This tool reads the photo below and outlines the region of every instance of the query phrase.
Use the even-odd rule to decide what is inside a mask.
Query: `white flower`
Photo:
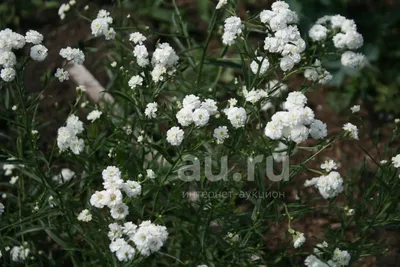
[[[237,102],[238,102],[237,99],[233,98],[232,98],[228,100],[229,106],[232,107],[236,106]]]
[[[133,247],[128,244],[127,244],[124,246],[116,252],[116,255],[119,261],[129,261],[133,259],[135,255],[136,251]]]
[[[133,52],[135,57],[136,57],[137,63],[140,67],[144,67],[148,65],[149,64],[148,53],[147,48],[143,45],[136,45]]]
[[[222,38],[222,42],[226,45],[232,45],[240,34],[242,33],[242,25],[240,17],[232,16],[228,17],[225,21],[224,28],[224,32]]]
[[[218,128],[214,129],[213,137],[217,139],[216,140],[217,144],[222,144],[225,140],[225,139],[229,138],[228,129],[226,126],[219,126]]]
[[[254,104],[261,100],[263,98],[267,97],[268,95],[268,93],[266,91],[262,90],[251,90],[249,93],[245,87],[243,89],[243,96],[245,97],[246,101],[251,103]]]
[[[60,184],[65,183],[69,181],[74,177],[75,174],[76,173],[68,168],[63,168],[61,171],[61,173],[52,177],[52,180]]]
[[[10,184],[14,184],[18,181],[19,177],[20,176],[13,176],[12,178],[11,176],[10,183]]]
[[[347,33],[346,31],[345,37],[346,47],[349,49],[356,49],[360,48],[363,44],[364,40],[363,41],[363,36],[359,33],[355,31],[348,31]]]
[[[5,207],[1,202],[0,205],[0,216],[4,213]]]
[[[153,224],[149,221],[143,221],[139,226],[136,232],[131,239],[135,244],[138,251],[144,256],[149,256],[151,253],[156,252],[163,246],[166,241],[168,236],[168,231],[167,233],[166,227]]]
[[[97,110],[94,110],[88,114],[87,119],[88,120],[92,122],[93,122],[97,119],[99,119],[102,114],[102,112]]]
[[[310,129],[310,134],[313,139],[317,139],[316,140],[325,138],[327,135],[327,125],[321,121],[320,120],[316,120],[311,124]]]
[[[309,255],[305,260],[304,262],[305,266],[314,267],[332,267],[318,259],[317,257],[313,255]]]
[[[66,127],[71,131],[74,135],[82,133],[84,129],[83,127],[83,123],[80,121],[78,117],[72,114],[67,119]]]
[[[309,134],[309,130],[306,126],[302,125],[297,125],[293,127],[292,127],[290,131],[290,135],[288,136],[287,136],[289,140],[296,142],[296,143],[300,143],[306,140],[307,140]]]
[[[122,203],[122,194],[120,190],[116,189],[108,189],[105,191],[104,200],[104,204],[110,208],[111,208],[114,206]]]
[[[295,63],[295,62],[292,57],[288,56],[285,56],[281,58],[280,63],[280,68],[285,72],[290,70],[294,67]]]
[[[231,123],[234,128],[239,128],[244,127],[247,118],[247,114],[245,109],[241,107],[231,107],[224,111],[228,119]]]
[[[185,127],[190,125],[193,121],[193,112],[191,107],[184,107],[184,108],[177,112],[176,117],[178,121],[178,123]]]
[[[201,102],[198,96],[192,95],[186,95],[182,102],[184,108],[188,108],[194,110],[192,109],[196,109],[200,108],[201,104]]]
[[[148,103],[146,106],[145,113],[146,117],[151,118],[156,118],[157,116],[156,111],[157,113],[158,107],[158,106],[156,102],[152,102],[154,103]]]
[[[137,225],[132,223],[133,222],[128,222],[124,223],[124,224],[122,228],[123,229],[123,233],[129,237],[132,237],[136,231],[137,229]]]
[[[228,3],[228,0],[219,0],[219,1],[216,7],[217,10],[220,9]]]
[[[365,56],[359,53],[355,53],[351,51],[347,51],[343,53],[341,57],[341,63],[342,65],[347,67],[359,69],[365,66],[365,62],[366,62]]]
[[[29,254],[30,250],[31,249],[25,248],[22,246],[15,246],[11,249],[10,254],[12,261],[17,262],[24,262],[27,258]]]
[[[182,130],[178,127],[171,127],[167,132],[167,139],[168,143],[169,143],[174,146],[179,146],[182,142],[184,138],[184,131]]]
[[[10,82],[14,80],[16,75],[16,73],[14,69],[12,68],[3,68],[1,71],[0,75],[1,79],[5,81],[6,82]]]
[[[11,68],[17,63],[15,54],[13,52],[9,51],[3,51],[3,53],[0,49],[0,65],[1,65],[5,68]]]
[[[194,111],[192,116],[194,124],[197,126],[201,127],[206,125],[208,123],[210,116],[210,115],[206,109],[199,108]]]
[[[99,208],[103,208],[105,206],[105,202],[106,198],[105,197],[106,191],[97,191],[91,196],[90,200],[90,204],[95,207]]]
[[[40,44],[39,44],[31,47],[30,53],[30,57],[34,60],[38,61],[42,61],[47,57],[48,53],[48,49],[44,46]]]
[[[133,89],[137,87],[138,86],[144,85],[143,84],[143,78],[139,75],[134,75],[136,76],[132,76],[130,80],[128,82],[129,87]]]
[[[356,113],[360,111],[360,105],[354,105],[354,106],[350,108],[352,112],[352,113]]]
[[[111,252],[115,252],[119,250],[128,243],[123,239],[121,238],[117,238],[111,242],[109,246],[109,248]]]
[[[260,21],[265,24],[269,24],[269,23],[271,20],[276,14],[276,13],[270,10],[264,10],[260,13],[259,17],[260,15]]]
[[[82,139],[80,139],[75,136],[70,142],[70,145],[69,145],[72,152],[73,153],[77,155],[78,155],[83,151],[84,147],[84,140]]]
[[[108,238],[112,241],[116,240],[117,238],[121,238],[123,233],[123,230],[121,226],[117,223],[112,223],[107,227],[109,227]]]
[[[91,26],[92,34],[97,37],[98,36],[104,35],[106,39],[107,40],[114,39],[116,33],[114,29],[109,26],[111,25],[113,21],[112,17],[110,17],[110,13],[104,10],[100,10],[97,16],[97,18],[92,21]]]
[[[343,184],[343,180],[338,172],[334,171],[333,171],[328,174],[329,175],[317,177],[306,181],[305,186],[314,186],[317,188],[324,199],[328,199],[336,197],[339,194],[344,191]]]
[[[129,37],[129,41],[133,42],[135,44],[142,44],[145,40],[146,42],[146,37],[142,34],[138,32],[133,32],[135,33],[131,33]]]
[[[66,81],[64,80],[69,80],[69,75],[68,71],[67,71],[62,68],[57,68],[57,70],[54,76],[61,82]]]
[[[215,101],[211,99],[207,99],[202,102],[201,103],[200,108],[207,110],[210,115],[214,115],[218,113],[218,109],[216,101]]]
[[[102,18],[97,18],[93,20],[91,24],[91,30],[93,35],[97,37],[97,36],[104,35],[109,29],[109,25],[106,19]]]
[[[255,74],[259,73],[261,75],[265,74],[268,69],[270,64],[268,60],[268,58],[258,57],[257,56],[257,61],[253,60],[251,64],[250,65],[251,71]]]
[[[146,172],[146,178],[153,179],[157,176],[156,175],[155,172],[151,169],[147,169]]]
[[[293,236],[293,238],[294,248],[298,248],[302,246],[306,240],[305,235],[304,237],[304,233],[296,232],[295,233]]]
[[[128,197],[132,197],[133,198],[141,194],[141,186],[138,182],[130,180],[129,180],[122,184],[122,189],[126,194]]]
[[[105,189],[120,189],[123,185],[123,180],[118,176],[109,176],[109,177],[104,179],[103,185]]]
[[[333,77],[328,71],[324,70],[322,74],[319,77],[319,79],[318,83],[321,84],[326,84],[330,81],[331,81]]]
[[[357,27],[354,20],[347,19],[341,24],[341,28],[342,32],[346,33],[348,32],[352,32],[350,31],[354,32],[357,31]]]
[[[81,211],[77,218],[79,221],[88,222],[92,220],[92,215],[91,215],[89,210],[87,209],[85,209]]]
[[[151,61],[153,65],[160,65],[169,68],[175,66],[179,58],[176,54],[175,50],[167,43],[159,43],[157,47],[153,54],[152,59],[152,61]]]
[[[335,161],[331,160],[327,160],[322,164],[321,164],[320,168],[327,171],[328,172],[333,171],[331,170],[335,170],[337,169],[337,165]]]
[[[68,60],[68,61],[72,61],[75,63],[80,65],[84,63],[85,57],[84,52],[79,49],[75,48],[73,49],[70,47],[66,47],[68,48],[62,48],[60,51],[60,56]]]
[[[115,252],[117,257],[119,261],[127,261],[132,260],[135,255],[136,250],[125,241],[125,240],[121,238],[116,238],[118,239],[113,240],[109,246],[109,248],[111,252]]]
[[[283,104],[283,106],[286,110],[290,110],[292,109],[296,110],[304,108],[307,102],[307,100],[306,96],[302,93],[298,91],[290,92],[286,100]]]
[[[153,69],[151,73],[153,81],[157,83],[164,80],[164,74],[172,75],[175,70],[175,66],[180,58],[176,54],[175,50],[167,43],[160,43],[157,47],[153,54],[151,62],[153,66]]]
[[[328,30],[327,29],[327,28],[319,24],[315,24],[309,31],[309,37],[314,41],[322,41],[326,39]]]
[[[338,265],[336,266],[348,266],[351,258],[351,256],[348,252],[343,250],[343,251],[338,248],[336,248],[333,255],[332,261]]]
[[[344,129],[348,134],[349,132],[349,136],[353,139],[357,139],[356,140],[360,139],[358,137],[358,130],[357,126],[354,125],[350,123],[346,123],[343,127],[343,131]]]
[[[304,76],[307,80],[315,82],[316,81],[318,81],[319,76],[317,71],[316,70],[312,68],[309,68],[304,71]]]
[[[64,3],[63,5],[62,3],[58,11],[58,15],[59,15],[61,20],[65,19],[65,17],[66,15],[64,14],[70,10],[70,5],[68,3]]]
[[[27,43],[31,43],[35,45],[40,44],[43,40],[43,35],[38,32],[34,30],[28,30],[30,31],[26,32],[25,40]]]
[[[272,4],[271,9],[276,12],[283,10],[285,10],[289,9],[289,5],[283,1],[276,1]]]
[[[343,16],[339,15],[335,15],[330,18],[331,22],[333,28],[341,28],[342,24],[345,22],[346,18]]]
[[[108,166],[107,168],[102,171],[102,177],[105,181],[106,180],[113,178],[121,178],[121,172],[118,167],[112,166]]]
[[[400,168],[400,154],[399,154],[394,157],[392,157],[392,163],[395,168]]]
[[[155,65],[155,66],[151,73],[153,81],[156,83],[164,80],[164,74],[167,73],[167,68],[165,66],[161,65]]]
[[[128,214],[129,213],[129,209],[127,205],[123,203],[117,203],[119,204],[113,205],[111,207],[111,214],[112,218],[116,219],[117,220],[121,220],[125,218]]]

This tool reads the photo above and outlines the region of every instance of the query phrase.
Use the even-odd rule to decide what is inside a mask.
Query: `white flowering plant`
[[[364,43],[354,21],[339,15],[321,17],[308,32],[301,33],[298,28],[299,18],[286,2],[278,1],[255,14],[237,15],[235,1],[219,0],[215,5],[204,40],[190,34],[184,15],[173,0],[172,33],[163,34],[123,17],[123,5],[118,5],[120,13],[100,9],[93,18],[82,15],[85,10],[72,1],[60,5],[59,16],[62,21],[74,10],[89,21],[91,36],[101,42],[102,62],[110,75],[110,84],[104,89],[91,75],[83,78],[85,61],[92,56],[90,50],[66,46],[57,53],[66,63],[44,74],[42,92],[28,93],[24,77],[27,65],[46,60],[50,49],[44,45],[47,37],[34,30],[21,34],[8,29],[0,31],[1,100],[4,112],[0,117],[6,126],[0,133],[3,141],[0,147],[3,173],[0,188],[2,195],[0,206],[0,261],[6,266],[103,266],[346,266],[359,264],[366,257],[379,256],[388,249],[374,241],[374,232],[389,227],[398,227],[398,204],[400,156],[391,148],[398,135],[395,127],[391,141],[371,153],[359,146],[369,161],[353,170],[342,170],[337,162],[323,158],[321,154],[341,142],[357,143],[360,135],[368,133],[357,107],[352,107],[352,122],[345,123],[339,132],[331,133],[328,125],[317,117],[306,95],[329,82],[332,76],[323,65],[339,58],[343,66],[359,70],[370,65],[358,50]],[[57,128],[41,121],[39,108],[51,95],[49,84],[76,82],[76,99]],[[319,233],[305,232],[305,227],[314,227],[313,215],[326,221],[326,229]],[[273,232],[278,224],[283,230],[278,246],[272,249],[267,243],[281,233]],[[373,171],[365,180],[365,172]]]

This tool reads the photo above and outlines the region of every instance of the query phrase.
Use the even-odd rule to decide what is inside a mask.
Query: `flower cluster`
[[[300,92],[291,92],[283,104],[283,108],[288,111],[279,111],[272,116],[271,121],[267,123],[265,130],[265,135],[271,139],[278,140],[283,138],[298,143],[305,141],[310,136],[315,139],[321,139],[327,137],[327,129],[326,124],[314,118],[314,113],[310,108],[305,106],[307,102],[306,96]]]
[[[16,55],[11,51],[13,50],[20,49],[24,47],[27,42],[33,44],[30,51],[30,55],[33,60],[42,61],[47,57],[48,49],[40,43],[43,41],[43,36],[39,32],[32,30],[27,31],[25,38],[23,35],[16,33],[9,29],[4,30],[0,31],[0,67],[2,67],[0,74],[1,79],[6,82],[10,82],[14,80],[16,75],[16,72],[14,68],[17,63]]]
[[[152,118],[156,118],[157,116],[156,111],[157,113],[158,108],[158,104],[155,102],[151,103],[148,103],[146,106],[145,112],[145,116],[151,119]]]
[[[264,45],[265,50],[271,53],[277,53],[281,55],[280,64],[281,71],[289,71],[293,68],[295,64],[299,63],[301,59],[301,53],[305,50],[306,46],[305,42],[301,37],[300,33],[296,25],[291,25],[297,23],[298,17],[296,13],[289,9],[289,5],[282,1],[277,1],[272,4],[272,10],[265,10],[260,13],[260,19],[268,28],[269,36],[265,38]]]
[[[395,168],[400,168],[400,154],[399,154],[394,157],[392,157],[392,163]]]
[[[85,57],[84,53],[80,49],[68,47],[66,48],[62,48],[60,51],[60,56],[69,61],[71,61],[75,63],[80,65],[84,63]]]
[[[357,27],[354,21],[346,18],[340,15],[336,15],[332,16],[325,16],[317,20],[316,24],[311,28],[309,32],[309,36],[313,41],[318,42],[324,42],[329,35],[333,35],[332,41],[335,47],[340,50],[347,50],[345,49],[354,50],[360,48],[363,44],[363,36],[357,32]],[[366,64],[365,56],[361,54],[350,51],[346,51],[342,54],[341,61],[342,65],[347,67],[356,68],[361,68]]]
[[[128,206],[123,202],[123,198],[122,191],[129,197],[135,197],[141,194],[141,187],[139,183],[135,181],[131,180],[124,182],[121,176],[121,172],[117,167],[113,166],[108,166],[102,173],[104,191],[96,191],[91,197],[90,201],[91,205],[98,208],[102,208],[106,206],[110,209],[111,215],[114,219],[119,220],[124,219],[128,215],[129,211]]]
[[[82,210],[80,214],[79,214],[77,218],[79,221],[88,222],[92,220],[92,215],[91,215],[89,210],[87,209],[83,209],[85,210]]]
[[[289,233],[292,234],[293,242],[293,244],[294,248],[298,248],[302,246],[306,240],[304,233],[303,233],[296,231],[292,230],[294,229],[289,229]]]
[[[97,37],[100,36],[104,35],[106,40],[110,40],[115,38],[116,33],[114,29],[110,26],[113,22],[113,20],[108,11],[104,10],[100,10],[98,13],[97,18],[92,21],[91,26],[92,34]]]
[[[66,126],[58,129],[57,144],[61,152],[65,151],[69,149],[75,154],[79,154],[83,151],[84,147],[84,140],[77,137],[78,134],[82,133],[84,129],[83,124],[76,115],[70,115],[67,120]]]
[[[92,122],[93,122],[101,117],[102,113],[102,112],[98,110],[94,110],[92,111],[88,114],[87,119],[88,120]]]
[[[225,21],[224,28],[224,32],[222,37],[222,41],[225,45],[229,45],[229,46],[235,43],[235,41],[240,34],[241,36],[243,26],[240,18],[235,16],[230,16],[232,17],[228,17]]]
[[[314,267],[341,267],[348,266],[350,262],[351,258],[351,256],[349,252],[344,250],[339,250],[341,249],[337,248],[333,251],[333,255],[332,258],[325,263],[324,261],[320,259],[323,255],[323,253],[329,246],[327,242],[322,242],[324,243],[319,244],[318,243],[314,249],[314,254],[316,255],[310,255],[306,258],[304,262],[305,266]]]
[[[350,137],[350,138],[358,140],[359,139],[358,136],[358,130],[357,126],[354,125],[350,123],[346,123],[343,127],[343,129]]]
[[[322,66],[320,60],[316,59],[312,66],[306,68],[304,72],[304,77],[308,80],[313,82],[317,82],[320,84],[325,84],[329,82],[333,77],[326,69],[322,68]]]
[[[58,12],[58,14],[61,20],[64,20],[66,16],[66,13],[70,11],[71,7],[75,5],[76,4],[76,0],[71,0],[67,3],[64,3],[60,5]]]
[[[194,95],[186,95],[182,102],[182,107],[176,114],[176,118],[179,124],[184,127],[187,127],[193,124],[197,127],[203,127],[207,125],[211,117],[219,114],[217,105],[216,100],[208,99],[201,101],[199,97]],[[184,132],[178,127],[172,127],[167,133],[167,141],[172,145],[176,146],[181,144],[183,140],[184,136]],[[223,139],[219,138],[220,142]]]
[[[321,194],[324,199],[328,199],[336,197],[338,195],[343,192],[344,188],[343,187],[343,180],[339,173],[335,171],[331,171],[328,175],[323,175],[319,177],[312,178],[311,180],[307,180],[304,185],[305,187],[313,186],[318,189],[320,194]]]
[[[110,230],[108,236],[111,242],[109,246],[111,252],[115,252],[119,261],[128,261],[134,258],[136,250],[143,256],[148,256],[152,253],[159,251],[166,241],[168,237],[168,233],[166,227],[154,224],[149,221],[144,221],[138,226],[130,222],[125,222],[122,226],[117,223],[113,223],[108,226]],[[130,244],[131,242],[135,245],[136,249]]]
[[[157,45],[157,46],[152,56],[151,63],[153,68],[151,72],[152,79],[156,83],[164,80],[166,74],[171,75],[176,71],[175,67],[179,59],[174,49],[170,45],[169,43],[161,43]],[[143,43],[147,38],[138,32],[133,32],[130,36],[129,40],[136,45],[135,46],[133,52],[136,59],[138,65],[143,68],[150,64],[149,57],[148,59],[149,54],[146,47]],[[141,76],[137,75],[130,80],[130,87],[134,88],[138,85],[142,85],[143,79]]]
[[[24,262],[28,256],[30,252],[30,249],[23,246],[15,246],[11,249],[10,254],[12,261],[17,262]]]

